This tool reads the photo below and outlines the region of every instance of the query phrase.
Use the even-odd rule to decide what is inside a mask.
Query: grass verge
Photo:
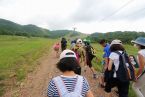
[[[15,85],[18,81],[22,81],[29,72],[33,71],[34,67],[38,64],[37,59],[39,59],[45,52],[45,54],[49,52],[50,47],[54,44],[55,40],[43,38],[37,38],[32,37],[30,38],[18,36],[6,36],[0,35],[0,96],[2,96],[4,92],[6,87],[10,87]],[[11,80],[14,79],[15,81]]]

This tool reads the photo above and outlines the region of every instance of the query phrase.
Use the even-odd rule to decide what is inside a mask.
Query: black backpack
[[[61,42],[62,47],[63,46],[66,46],[67,44],[67,42],[64,38]]]
[[[95,54],[94,48],[90,45],[87,45],[86,48],[86,52],[88,56],[90,56],[95,57],[94,53]]]
[[[114,72],[116,72],[117,76],[117,80],[118,79],[123,82],[126,81],[134,81],[135,79],[135,70],[133,65],[132,65],[126,52],[121,53],[117,51],[118,52],[114,52],[117,53],[119,56],[119,67],[117,71],[115,69]]]

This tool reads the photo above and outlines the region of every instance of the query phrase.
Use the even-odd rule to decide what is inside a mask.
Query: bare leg
[[[105,93],[105,97],[111,97],[111,93]]]

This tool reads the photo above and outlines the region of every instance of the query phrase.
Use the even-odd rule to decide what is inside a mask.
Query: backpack
[[[91,57],[95,57],[95,54],[94,56],[95,52],[95,51],[93,47],[89,45],[86,46],[86,51],[87,55]]]
[[[60,47],[60,45],[59,44],[55,44],[53,48],[54,48],[55,51],[58,51]]]
[[[75,88],[74,86],[74,91],[73,92],[69,92],[66,87],[64,83],[62,78],[59,76],[57,77],[56,77],[53,79],[58,91],[60,97],[83,97],[81,94],[82,92],[83,78],[82,76],[77,76],[77,81],[75,85],[74,84]]]
[[[61,42],[61,46],[66,46],[67,44],[67,42],[64,38]]]
[[[74,53],[75,52],[78,59],[83,56],[84,56],[84,54],[83,47],[81,47],[75,46],[73,49]]]
[[[121,53],[117,51],[118,52],[114,52],[117,53],[119,56],[119,67],[117,71],[114,69],[114,73],[115,71],[117,75],[117,79],[118,79],[123,82],[126,81],[134,81],[135,79],[135,70],[133,65],[132,65],[126,52],[123,52],[121,55]]]

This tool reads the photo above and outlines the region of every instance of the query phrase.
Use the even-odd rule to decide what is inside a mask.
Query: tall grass
[[[26,74],[29,72],[33,71],[34,67],[37,67],[34,65],[37,65],[37,59],[41,57],[44,53],[48,53],[50,48],[53,44],[55,40],[50,39],[38,38],[33,38],[35,37],[30,38],[14,36],[0,36],[0,94],[1,96],[4,91],[4,86],[7,85],[3,82],[6,80],[10,79],[11,77],[15,77],[17,81],[20,81],[25,78]]]

